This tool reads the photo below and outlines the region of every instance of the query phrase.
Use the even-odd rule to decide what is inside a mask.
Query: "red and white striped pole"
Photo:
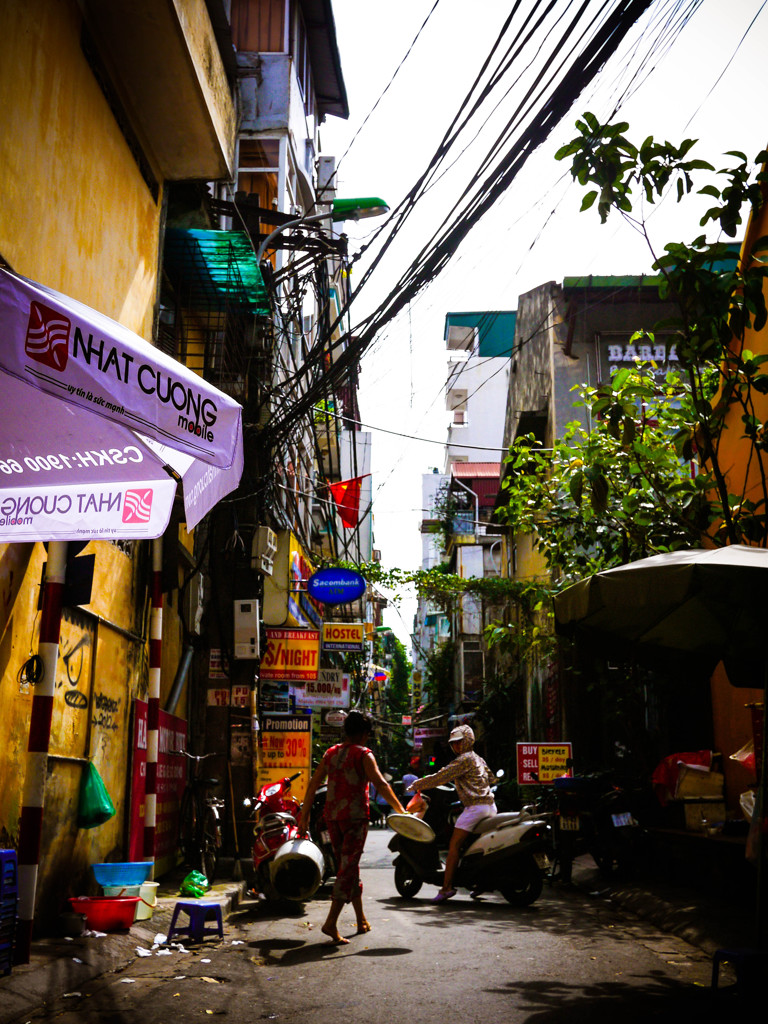
[[[20,826],[18,857],[19,902],[14,957],[17,964],[30,963],[37,877],[41,847],[43,812],[60,631],[63,594],[66,572],[67,542],[53,542],[48,545],[48,554],[42,598],[39,645],[38,650],[43,666],[42,679],[34,685]]]
[[[162,635],[162,538],[152,541],[152,579],[150,625],[150,650],[146,772],[143,857],[145,861],[154,861],[157,811],[157,770],[159,750],[159,723]]]

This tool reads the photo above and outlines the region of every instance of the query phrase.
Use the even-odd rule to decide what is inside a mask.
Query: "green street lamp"
[[[283,224],[267,235],[260,245],[257,254],[257,262],[261,263],[265,252],[275,238],[285,230],[299,225],[317,223],[325,220],[336,223],[348,220],[358,220],[385,215],[389,210],[388,205],[381,199],[377,197],[366,197],[349,199],[334,199],[331,204],[331,210],[325,212],[297,218]]]

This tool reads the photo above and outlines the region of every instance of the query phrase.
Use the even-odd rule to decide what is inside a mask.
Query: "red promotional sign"
[[[155,876],[159,875],[175,866],[179,809],[185,786],[186,758],[170,754],[170,751],[186,748],[187,722],[160,709],[159,716],[159,745],[156,792],[157,805],[155,843]],[[128,840],[128,861],[143,861],[147,739],[147,702],[134,699],[132,755],[130,794],[130,826]]]

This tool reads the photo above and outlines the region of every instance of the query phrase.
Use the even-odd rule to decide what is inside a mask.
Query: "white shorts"
[[[455,827],[469,832],[473,831],[476,824],[483,818],[490,815],[494,815],[498,812],[495,803],[487,804],[470,805],[464,809],[455,823]]]

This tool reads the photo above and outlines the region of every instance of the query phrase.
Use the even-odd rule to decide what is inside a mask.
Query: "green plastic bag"
[[[102,824],[115,815],[116,811],[102,779],[93,763],[89,761],[88,765],[82,776],[79,795],[78,816],[78,827],[84,829],[92,828]]]
[[[197,898],[203,898],[210,887],[209,883],[205,875],[197,871],[192,871],[183,880],[180,887],[180,894],[186,896],[191,896]]]

